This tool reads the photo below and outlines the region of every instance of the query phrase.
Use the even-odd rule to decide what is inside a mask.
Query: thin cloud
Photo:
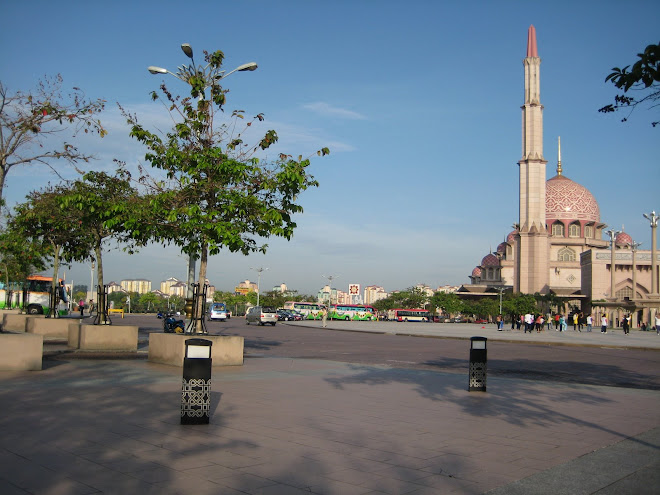
[[[353,111],[332,106],[327,103],[320,102],[303,105],[303,108],[310,110],[320,115],[327,116],[338,117],[353,120],[366,120],[368,117]]]

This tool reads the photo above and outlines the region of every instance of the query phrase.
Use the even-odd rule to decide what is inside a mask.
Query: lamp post
[[[610,237],[611,253],[611,284],[610,295],[613,301],[615,298],[615,267],[616,263],[615,258],[615,253],[616,247],[615,243],[617,235],[622,232],[611,229],[605,232]]]
[[[170,71],[164,68],[156,66],[150,66],[146,69],[152,74],[169,74],[182,81],[192,86],[191,81],[193,77],[204,82],[203,89],[198,99],[203,100],[206,96],[206,89],[217,84],[221,80],[233,73],[239,71],[253,71],[257,69],[258,65],[254,62],[241,65],[227,73],[214,66],[210,63],[203,67],[196,65],[194,61],[192,47],[187,43],[183,43],[181,48],[185,55],[191,60],[191,64],[187,66],[183,65],[179,66],[176,73]],[[188,273],[187,298],[190,303],[190,310],[192,314],[193,285],[195,282],[195,275],[196,255],[189,255],[188,262]]]
[[[503,292],[507,289],[504,287],[498,287],[494,288],[499,292],[499,315],[502,315],[502,296]]]
[[[651,294],[657,296],[659,291],[658,287],[657,264],[657,246],[656,231],[659,217],[654,210],[649,214],[644,213],[643,215],[646,219],[650,221],[651,231],[652,229],[652,235],[651,254],[652,258],[651,263],[652,272],[651,281]]]
[[[328,306],[332,306],[332,281],[337,278],[337,276],[331,275],[327,276],[323,275],[321,276],[329,281],[329,293]]]
[[[255,270],[258,274],[258,281],[257,300],[257,306],[259,306],[260,294],[260,280],[262,272],[267,270],[270,268],[264,268],[262,267],[258,268],[254,268],[250,267],[251,270]]]

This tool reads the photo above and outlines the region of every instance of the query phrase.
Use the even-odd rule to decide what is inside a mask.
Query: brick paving
[[[659,391],[488,377],[488,393],[467,392],[467,374],[347,364],[322,359],[247,358],[243,367],[213,368],[211,425],[181,426],[179,420],[181,369],[139,360],[46,360],[43,372],[0,372],[0,493],[7,494],[151,494],[397,494],[560,493],[656,493],[660,463],[660,395]]]

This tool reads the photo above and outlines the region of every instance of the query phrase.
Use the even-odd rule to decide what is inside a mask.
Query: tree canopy
[[[105,101],[100,99],[94,100],[87,99],[81,89],[74,87],[71,93],[64,95],[62,91],[63,78],[58,74],[55,78],[45,78],[39,81],[36,89],[28,92],[20,91],[9,93],[7,88],[0,82],[0,202],[2,201],[5,179],[10,170],[17,166],[39,163],[47,165],[56,175],[61,176],[58,170],[52,163],[53,159],[62,159],[74,165],[81,161],[88,162],[91,156],[80,151],[69,141],[80,132],[97,134],[103,138],[107,133],[96,116],[104,109]],[[53,139],[54,135],[64,139]]]
[[[598,112],[608,113],[620,110],[626,109],[630,110],[621,121],[625,122],[635,108],[641,105],[649,104],[651,108],[656,107],[660,98],[660,73],[659,69],[660,57],[660,44],[652,44],[647,46],[644,52],[637,54],[639,60],[631,66],[629,65],[622,68],[614,67],[604,81],[610,82],[623,92],[615,96],[614,103],[600,108]],[[655,127],[660,121],[655,120],[650,123]],[[630,92],[636,92],[641,96],[631,96]]]
[[[268,130],[257,144],[249,145],[243,141],[243,133],[255,123],[263,121],[265,116],[258,114],[238,133],[238,126],[245,119],[243,110],[233,111],[229,122],[220,118],[224,110],[226,90],[221,87],[223,52],[217,51],[211,54],[204,52],[207,66],[203,69],[194,64],[180,68],[178,77],[190,84],[190,97],[182,98],[171,93],[164,83],[160,87],[160,92],[152,92],[153,100],[163,102],[174,123],[172,129],[163,136],[159,131],[146,130],[134,116],[121,109],[131,127],[131,136],[146,146],[145,161],[166,177],[159,179],[146,173],[141,182],[149,188],[148,200],[140,214],[128,219],[126,226],[140,240],[172,243],[181,248],[183,252],[200,260],[198,280],[205,280],[209,255],[218,254],[222,249],[247,254],[258,251],[266,253],[267,245],[262,240],[274,236],[290,239],[296,226],[293,215],[304,210],[298,202],[299,193],[319,184],[308,172],[310,160],[283,154],[274,162],[261,162],[254,154],[269,147],[279,139],[274,130]],[[317,153],[323,155],[330,153],[326,147]]]

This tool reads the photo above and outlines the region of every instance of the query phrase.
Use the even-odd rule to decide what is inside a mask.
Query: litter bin
[[[469,373],[469,391],[481,391],[486,392],[487,374],[487,349],[486,344],[487,338],[483,337],[472,337],[470,340],[471,346],[470,350]]]
[[[202,424],[208,424],[210,417],[210,401],[212,361],[211,354],[212,341],[198,338],[185,340],[186,347],[183,368],[181,407],[181,425]]]

